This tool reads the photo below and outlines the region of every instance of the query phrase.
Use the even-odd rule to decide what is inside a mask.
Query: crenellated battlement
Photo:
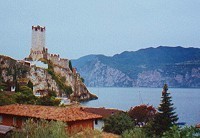
[[[57,65],[64,68],[69,68],[69,60],[68,59],[60,58],[60,55],[58,54],[48,54],[47,57],[47,59],[51,61],[54,65]]]
[[[38,25],[36,26],[32,26],[32,45],[29,58],[30,58],[34,61],[37,61],[43,58],[49,60],[55,65],[57,65],[63,68],[69,68],[69,60],[67,59],[60,58],[60,55],[58,54],[50,54],[49,55],[48,50],[49,49],[45,48],[45,34],[46,28],[43,26]]]
[[[46,30],[44,26],[36,25],[38,26],[32,26],[32,30],[37,31],[41,31],[42,32]]]

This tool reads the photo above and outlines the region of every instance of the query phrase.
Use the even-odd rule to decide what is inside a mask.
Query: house
[[[82,111],[87,111],[85,112],[96,114],[102,116],[102,118],[100,119],[96,119],[94,122],[94,128],[98,130],[102,131],[104,126],[104,120],[102,120],[114,114],[121,112],[123,112],[122,110],[114,109],[107,109],[103,107],[100,108],[86,107],[82,109],[84,110]]]
[[[81,131],[86,128],[94,129],[94,121],[102,118],[102,116],[87,112],[83,111],[82,108],[76,107],[67,107],[69,108],[63,107],[41,106],[39,105],[27,105],[17,104],[14,104],[10,105],[0,106],[0,125],[11,126],[13,126],[20,129],[24,121],[29,118],[41,119],[50,120],[54,120],[61,121],[67,123],[67,129],[69,133],[74,133],[80,131]]]
[[[195,127],[200,129],[200,123],[195,126]]]

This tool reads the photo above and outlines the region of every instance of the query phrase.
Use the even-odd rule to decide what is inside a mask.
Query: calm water
[[[120,109],[126,111],[130,109],[130,107],[135,106],[141,104],[147,104],[152,105],[157,108],[160,103],[162,88],[89,88],[90,91],[98,96],[99,100],[94,100],[87,102],[81,104],[83,105],[93,107],[98,107],[115,108]],[[169,92],[171,92],[172,99],[172,103],[174,103],[174,107],[176,108],[176,113],[178,113],[179,121],[180,122],[185,122],[189,125],[195,125],[200,122],[200,89],[193,89],[169,88]]]

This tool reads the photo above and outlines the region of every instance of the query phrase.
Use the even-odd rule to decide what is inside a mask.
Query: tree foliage
[[[59,106],[60,102],[60,100],[55,98],[55,97],[47,95],[48,96],[45,96],[38,98],[37,103],[35,104],[39,105],[52,106]]]
[[[138,106],[132,107],[128,112],[129,115],[135,123],[135,125],[140,126],[144,126],[146,123],[154,118],[156,113],[156,109],[152,106],[144,105],[140,105]]]
[[[136,127],[135,128],[130,130],[126,130],[124,133],[123,131],[122,138],[147,138],[147,136],[144,130],[142,129],[144,128],[140,128]]]
[[[154,120],[152,124],[152,132],[157,135],[162,135],[164,131],[165,132],[168,131],[170,128],[171,127],[176,124],[176,123],[178,119],[178,118],[175,112],[174,113],[175,107],[174,109],[172,102],[171,104],[172,98],[173,97],[171,97],[169,92],[168,91],[168,87],[166,83],[163,88],[161,100],[161,102],[158,108],[158,113],[156,115]]]
[[[6,94],[5,92],[1,92],[0,90],[0,106],[5,105],[14,104],[15,102],[15,101],[12,95]]]
[[[33,93],[32,89],[27,86],[20,86],[19,91],[21,92],[17,92],[13,95],[15,99],[16,103],[23,104],[35,104],[37,99],[37,98]]]
[[[128,115],[127,113],[120,112],[118,113],[117,113],[113,115],[112,115],[104,120],[104,124],[105,124],[103,129],[104,131],[116,134],[121,134],[126,130],[132,129],[134,126],[132,120]]]
[[[69,62],[69,67],[72,72],[73,70],[72,64],[70,59]]]
[[[12,136],[12,138],[66,138],[68,137],[65,130],[66,124],[62,123],[64,122],[55,121],[39,120],[37,121],[32,119],[28,119],[22,127],[22,129],[19,133],[18,131],[13,133]]]
[[[170,128],[170,130],[164,133],[163,138],[199,138],[200,136],[200,130],[192,126],[188,127],[180,128],[178,126],[174,126]]]

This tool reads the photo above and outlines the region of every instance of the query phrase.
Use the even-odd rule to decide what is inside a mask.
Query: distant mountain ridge
[[[172,87],[200,87],[200,49],[191,47],[190,48],[176,47],[160,46],[156,48],[149,47],[151,48],[141,49],[137,51],[126,51],[115,55],[111,57],[106,56],[102,55],[90,55],[82,57],[76,60],[72,60],[72,63],[77,69],[84,78],[87,86],[96,87],[94,86],[115,87],[162,87],[163,83],[168,83]]]

